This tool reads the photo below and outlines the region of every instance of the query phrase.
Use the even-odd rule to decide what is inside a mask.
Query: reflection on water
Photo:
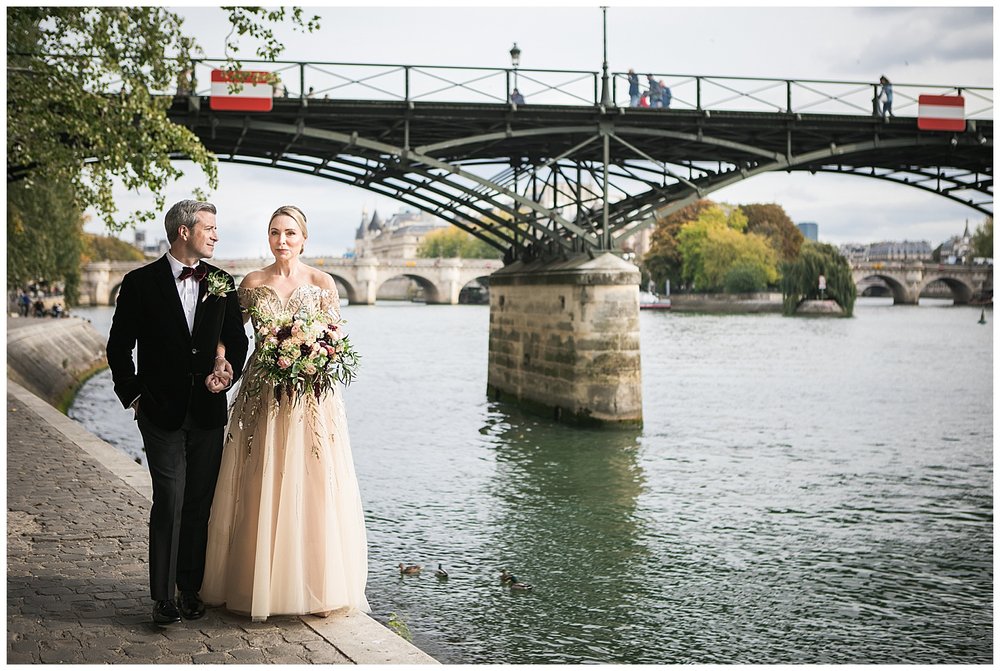
[[[647,562],[647,549],[638,541],[644,529],[636,514],[637,499],[646,482],[638,463],[638,433],[630,431],[569,430],[565,427],[504,411],[493,405],[482,432],[490,440],[497,464],[490,490],[496,506],[491,520],[489,543],[518,578],[536,586],[528,595],[496,593],[482,619],[482,627],[495,627],[505,645],[524,652],[503,659],[550,663],[570,663],[582,660],[608,661],[627,644],[634,611],[634,602],[644,590],[642,572],[635,570]],[[538,637],[538,631],[548,631],[547,637]]]
[[[788,319],[775,315],[641,314],[645,427],[638,431],[578,430],[531,416],[485,399],[488,308],[480,306],[349,306],[343,311],[363,359],[362,376],[344,393],[370,537],[369,601],[382,622],[393,611],[410,626],[416,644],[443,662],[486,663],[796,663],[987,662],[992,660],[992,323],[977,326],[980,310],[922,302],[921,306],[891,306],[891,300],[860,299],[854,320]],[[91,412],[84,423],[105,437],[133,425],[99,377],[87,385],[72,413]],[[528,593],[511,592],[498,582],[502,566],[535,587]],[[399,577],[399,562],[424,564],[423,575]],[[440,561],[452,576],[442,583],[432,573]]]

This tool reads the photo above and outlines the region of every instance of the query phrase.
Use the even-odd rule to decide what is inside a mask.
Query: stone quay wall
[[[767,312],[782,313],[783,304],[781,292],[761,292],[759,293],[737,294],[678,293],[670,294],[671,309],[675,311],[716,313],[756,313]]]
[[[106,367],[106,341],[87,320],[71,317],[62,319],[9,317],[7,324],[7,376],[64,413],[80,385],[92,375]]]

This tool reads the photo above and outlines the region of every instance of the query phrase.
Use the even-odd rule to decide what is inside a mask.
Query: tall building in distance
[[[806,239],[811,241],[818,242],[818,224],[815,222],[803,222],[796,225]]]
[[[133,246],[141,251],[147,258],[151,258],[162,255],[168,251],[170,246],[168,241],[164,239],[158,239],[155,244],[148,242],[147,235],[145,231],[137,229],[134,232],[134,239]]]

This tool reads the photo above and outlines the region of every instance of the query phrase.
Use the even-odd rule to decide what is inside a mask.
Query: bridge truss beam
[[[371,190],[429,212],[508,252],[508,258],[528,259],[619,248],[623,241],[665,216],[717,190],[767,171],[801,171],[849,174],[902,184],[940,195],[992,215],[992,121],[979,121],[963,134],[919,132],[914,119],[894,119],[888,124],[869,117],[743,113],[670,112],[570,107],[513,108],[507,105],[388,104],[370,102],[275,100],[275,112],[257,116],[202,111],[202,98],[176,98],[171,118],[190,127],[222,161],[263,166],[309,174]]]

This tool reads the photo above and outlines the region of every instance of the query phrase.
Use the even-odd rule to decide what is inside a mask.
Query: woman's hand
[[[233,378],[233,371],[231,365],[225,357],[221,356],[217,356],[215,360],[215,365],[212,373],[206,379],[206,386],[210,392],[215,393],[226,390],[231,386]]]

